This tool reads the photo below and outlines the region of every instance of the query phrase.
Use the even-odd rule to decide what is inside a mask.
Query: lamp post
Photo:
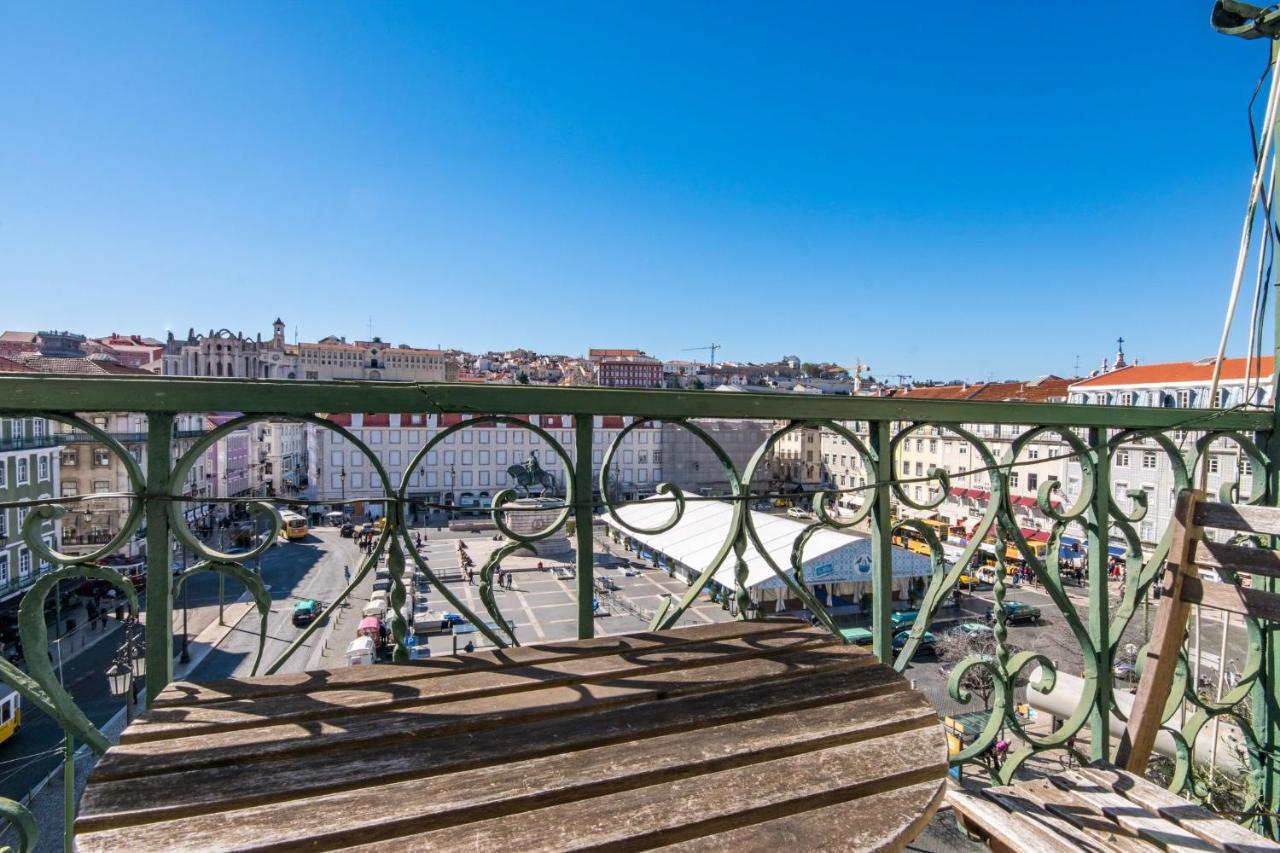
[[[145,674],[145,650],[143,637],[135,635],[135,621],[132,616],[125,621],[125,641],[116,651],[112,665],[107,672],[110,691],[114,696],[125,698],[126,708],[126,722],[130,721],[134,715],[136,685],[141,682]]]
[[[341,493],[342,511],[345,516],[345,507],[346,503],[345,496],[345,486],[347,475],[345,470],[345,466],[342,466],[340,470]]]
[[[456,485],[456,465],[450,464],[450,488],[452,499],[450,504],[449,517],[450,521],[455,520],[455,510],[458,500]]]

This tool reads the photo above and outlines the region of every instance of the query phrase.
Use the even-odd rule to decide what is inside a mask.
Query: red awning
[[[966,489],[958,487],[951,487],[949,490],[949,496],[956,497],[963,497],[967,491]]]
[[[1021,506],[1031,508],[1037,505],[1035,498],[1028,496],[1016,496],[1012,498],[1012,503],[1017,506]]]

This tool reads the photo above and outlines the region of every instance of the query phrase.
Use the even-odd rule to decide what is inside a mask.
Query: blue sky
[[[781,4],[278,3],[8,4],[0,15],[0,328],[63,327],[95,334],[227,327],[265,333],[278,313],[303,340],[332,334],[383,339],[479,350],[520,346],[572,354],[594,346],[640,346],[662,357],[692,357],[681,348],[721,343],[721,358],[759,360],[788,354],[928,377],[1014,377],[1092,367],[1124,334],[1129,352],[1147,361],[1203,357],[1217,345],[1252,162],[1245,108],[1268,48],[1212,32],[1209,0],[1183,0],[1126,21],[1092,11],[1023,15],[997,5],[937,4],[898,14],[883,3]]]

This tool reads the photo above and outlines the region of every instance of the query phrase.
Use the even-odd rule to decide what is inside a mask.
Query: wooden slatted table
[[[84,792],[75,829],[81,851],[308,849],[525,851],[593,848],[739,850],[783,847],[897,850],[921,830],[941,803],[947,770],[945,739],[935,710],[899,675],[862,649],[795,621],[770,620],[725,623],[388,665],[170,686],[99,761]]]
[[[972,830],[988,839],[993,849],[1034,853],[1057,853],[1064,851],[1151,853],[1158,851],[1226,851],[1230,853],[1259,853],[1280,850],[1280,846],[1171,792],[1129,772],[1101,764],[999,788],[951,790],[946,796]]]

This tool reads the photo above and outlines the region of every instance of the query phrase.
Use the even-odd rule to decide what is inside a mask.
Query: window
[[[1008,481],[1011,488],[1017,488],[1019,485],[1019,472],[1015,471],[1011,471],[1008,477]]]
[[[401,443],[401,430],[390,430],[388,434],[388,443],[397,444]]]
[[[3,509],[0,509],[0,537],[4,537],[7,538],[7,530],[8,526],[7,519],[7,511]]]
[[[78,452],[74,449],[66,449],[61,452],[61,465],[65,467],[75,467],[78,463]]]
[[[1117,481],[1114,486],[1115,501],[1119,502],[1123,502],[1127,495],[1128,483]]]
[[[1027,490],[1033,490],[1037,489],[1038,483],[1038,475],[1035,473],[1028,473],[1027,478]]]
[[[1130,465],[1129,452],[1126,450],[1122,450],[1116,452],[1115,459],[1115,464],[1119,467],[1127,467]]]
[[[1145,542],[1150,542],[1154,541],[1154,526],[1152,522],[1148,521],[1142,521],[1140,527],[1140,538]]]
[[[1214,474],[1219,473],[1219,457],[1215,455],[1210,455],[1208,458],[1208,468],[1209,472]]]
[[[19,551],[19,575],[24,578],[30,574],[31,568],[31,556],[28,549],[24,548]]]
[[[1135,394],[1132,392],[1121,392],[1118,397],[1119,405],[1124,406],[1133,406],[1135,402]]]
[[[10,579],[10,575],[9,558],[8,554],[0,554],[0,584],[8,585]]]
[[[1035,447],[1030,447],[1028,450],[1028,459],[1038,459],[1040,455],[1039,448]]]
[[[1191,408],[1191,391],[1188,389],[1183,389],[1176,392],[1176,406],[1179,408]]]
[[[20,458],[16,460],[16,479],[17,485],[26,485],[29,481],[29,460],[25,458]]]
[[[93,453],[93,463],[94,467],[110,467],[111,463],[111,459],[110,452],[104,448],[94,448]]]
[[[1157,466],[1157,454],[1153,451],[1144,451],[1142,455],[1142,462],[1141,467],[1144,469],[1155,469]]]
[[[75,497],[78,493],[78,484],[74,481],[65,481],[61,484],[60,491],[62,497]]]

